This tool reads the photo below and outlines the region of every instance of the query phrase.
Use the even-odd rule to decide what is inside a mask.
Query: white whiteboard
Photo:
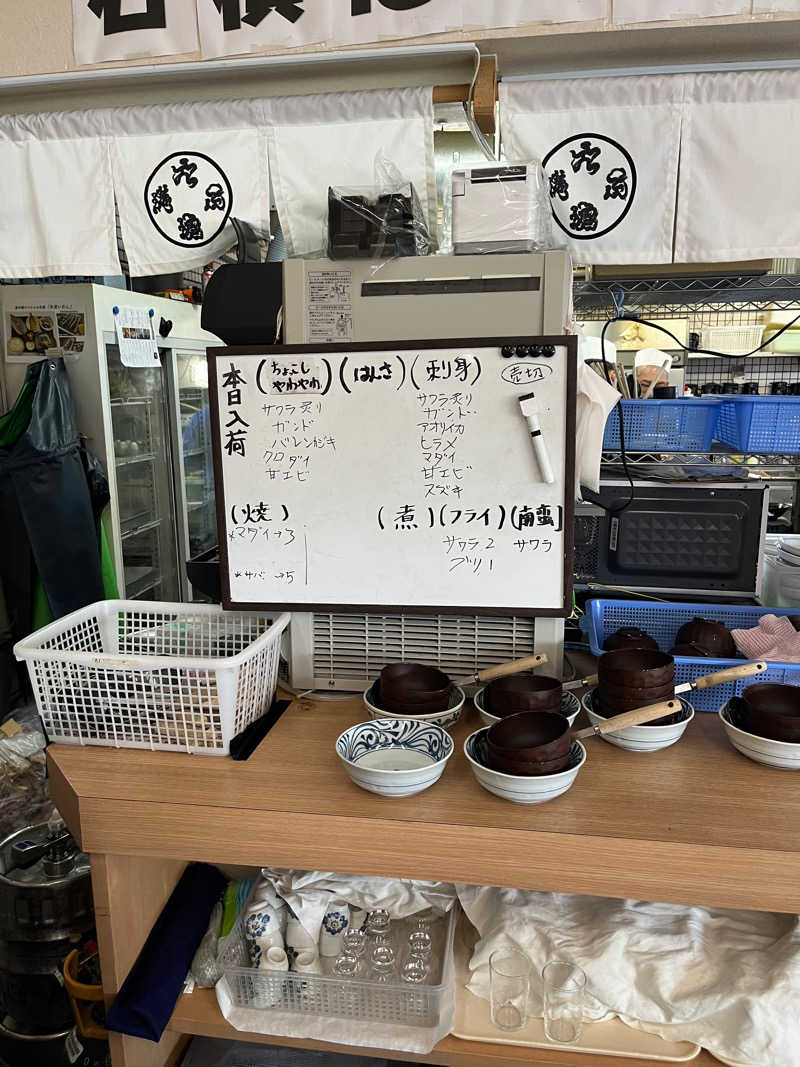
[[[573,337],[223,349],[209,350],[223,600],[226,607],[284,607],[295,610],[416,611],[446,613],[565,615],[571,609],[576,351]],[[553,485],[543,481],[518,397],[534,392],[543,436],[555,477]],[[503,357],[504,346],[556,345],[554,356]]]

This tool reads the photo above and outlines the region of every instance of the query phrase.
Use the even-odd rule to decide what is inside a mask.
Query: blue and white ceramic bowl
[[[567,691],[562,691],[562,699],[560,713],[567,718],[570,726],[572,726],[580,711],[580,702],[575,695]],[[484,725],[488,727],[500,721],[500,717],[493,715],[484,708],[484,695],[487,688],[480,688],[473,697],[473,702]]]
[[[465,701],[464,691],[457,686],[453,686],[448,707],[442,711],[423,715],[408,715],[409,719],[420,722],[432,723],[446,730],[451,729],[460,719]],[[378,679],[365,692],[363,696],[364,703],[370,715],[373,720],[389,717],[391,713],[382,708],[380,701],[380,689]]]
[[[634,752],[653,752],[670,746],[679,741],[695,714],[693,706],[687,701],[679,697],[674,697],[680,702],[681,710],[679,720],[667,725],[656,725],[646,724],[624,728],[613,733],[602,735],[604,740],[618,747]],[[592,710],[592,699],[596,690],[592,690],[584,696],[583,701],[590,723],[594,726],[602,723],[607,720]]]
[[[420,793],[434,784],[441,776],[454,749],[453,742],[448,733],[438,725],[420,722],[414,719],[383,718],[353,726],[342,733],[336,742],[336,750],[351,780],[363,789],[386,797],[404,797]]]
[[[586,750],[580,742],[573,740],[568,765],[564,770],[554,774],[529,776],[509,775],[492,769],[489,764],[486,737],[489,729],[484,728],[469,736],[464,745],[464,751],[475,777],[483,788],[503,799],[522,804],[540,804],[554,799],[566,792],[571,787],[586,759]]]
[[[791,770],[800,770],[800,743],[788,743],[762,737],[743,730],[738,724],[734,701],[728,701],[720,711],[719,715],[730,743],[742,754],[753,761],[778,769]]]

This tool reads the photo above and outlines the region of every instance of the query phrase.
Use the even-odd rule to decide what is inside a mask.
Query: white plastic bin
[[[269,710],[276,689],[281,637],[291,618],[287,613],[274,618],[261,614],[224,611],[217,606],[133,601],[104,601],[87,606],[39,630],[14,646],[16,658],[27,662],[38,710],[51,742],[178,751],[211,755],[227,755],[232,739]]]

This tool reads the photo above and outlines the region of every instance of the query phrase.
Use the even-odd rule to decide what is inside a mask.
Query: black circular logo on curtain
[[[546,155],[543,162],[553,216],[562,230],[575,240],[593,240],[606,235],[620,225],[630,210],[637,191],[637,172],[632,156],[620,143],[601,134],[581,133],[563,140]]]
[[[188,248],[206,246],[219,235],[229,218],[233,204],[233,195],[230,183],[222,168],[210,157],[202,153],[187,150],[173,153],[161,161],[153,170],[145,185],[144,198],[146,209],[151,222],[164,238],[174,244]]]

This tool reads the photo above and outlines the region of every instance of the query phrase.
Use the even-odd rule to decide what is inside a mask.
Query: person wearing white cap
[[[672,364],[672,357],[663,351],[652,348],[647,348],[638,352],[635,358],[634,368],[639,396],[643,397],[651,385],[664,386],[669,385],[669,374]]]

